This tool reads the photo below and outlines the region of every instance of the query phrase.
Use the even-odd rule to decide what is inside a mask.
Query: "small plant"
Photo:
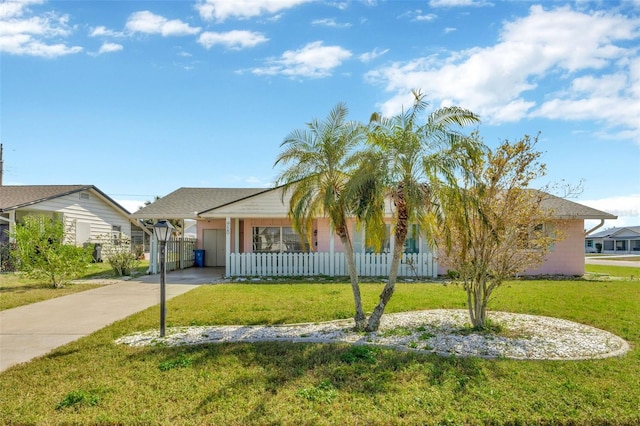
[[[132,275],[133,271],[140,265],[139,255],[136,251],[132,251],[131,243],[129,239],[125,238],[114,238],[111,236],[106,235],[98,238],[99,243],[102,247],[102,254],[106,259],[115,274],[120,277]]]
[[[380,333],[380,335],[384,337],[397,336],[409,336],[413,334],[413,330],[407,327],[404,327],[400,326],[402,327],[397,327],[392,329],[386,330]]]
[[[141,244],[137,244],[133,246],[133,251],[136,258],[136,259],[141,260],[145,259],[144,258],[144,246]]]
[[[56,406],[56,410],[73,407],[77,409],[81,406],[94,406],[98,404],[99,398],[95,393],[78,390],[73,391],[68,393]]]
[[[501,324],[493,321],[487,317],[483,327],[479,326],[475,326],[475,327],[468,323],[462,329],[458,330],[457,334],[464,335],[468,335],[476,333],[487,334],[502,335],[507,332],[506,328]]]
[[[181,368],[187,368],[193,364],[193,359],[188,357],[183,353],[178,356],[177,358],[161,362],[158,367],[160,371],[167,371],[172,369]]]
[[[446,271],[446,278],[452,280],[456,280],[460,278],[460,273],[457,271],[450,269]]]
[[[435,334],[428,332],[423,332],[425,333],[421,333],[419,337],[420,340],[428,340],[436,336],[435,335]]]
[[[356,345],[358,346],[353,346],[346,352],[341,356],[342,361],[349,364],[352,364],[359,361],[367,363],[372,364],[376,363],[376,356],[375,355],[379,352],[378,348],[365,345]]]
[[[338,393],[336,389],[333,385],[329,380],[323,380],[319,385],[312,386],[298,390],[297,395],[309,401],[319,402],[324,403],[331,403]]]
[[[129,252],[122,251],[113,254],[108,258],[108,262],[112,268],[115,274],[119,276],[127,276],[131,275],[133,270],[139,265],[139,261],[134,254]]]

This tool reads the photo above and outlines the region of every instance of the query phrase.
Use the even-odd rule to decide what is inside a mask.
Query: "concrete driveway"
[[[0,372],[12,366],[45,354],[58,347],[90,334],[116,321],[160,303],[159,275],[151,275],[128,281],[121,281],[98,288],[7,310],[0,311]],[[167,299],[183,294],[197,287],[201,284],[219,282],[224,271],[217,268],[190,268],[185,270],[167,273]]]

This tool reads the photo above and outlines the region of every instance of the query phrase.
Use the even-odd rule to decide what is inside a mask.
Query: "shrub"
[[[65,227],[63,222],[40,216],[25,216],[22,223],[17,225],[11,235],[15,240],[16,244],[12,254],[18,270],[22,271],[32,278],[48,280],[55,288],[63,287],[65,282],[78,276],[85,270],[91,261],[92,254],[90,249],[65,243],[68,232]]]
[[[111,236],[106,235],[98,237],[98,243],[102,246],[101,253],[102,257],[106,259],[114,272],[118,276],[129,276],[140,264],[139,259],[137,254],[133,252],[130,240],[126,238],[119,238],[115,239]]]
[[[138,266],[140,262],[133,253],[126,251],[119,251],[119,252],[112,253],[108,259],[108,262],[115,273],[119,276],[126,276],[131,275],[132,271]]]

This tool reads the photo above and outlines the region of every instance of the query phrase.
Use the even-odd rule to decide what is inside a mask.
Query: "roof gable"
[[[288,214],[288,208],[291,195],[288,192],[283,198],[282,187],[264,190],[255,194],[207,210],[200,213],[200,216],[204,218],[223,218],[229,216],[241,216],[246,218],[277,217],[286,217]]]
[[[0,212],[5,212],[10,211],[62,197],[75,193],[88,190],[93,192],[117,210],[119,210],[126,215],[130,214],[127,210],[93,185],[20,185],[18,186],[0,186]]]
[[[633,226],[629,227],[616,227],[597,232],[586,236],[587,239],[600,238],[604,238],[616,236],[619,237],[635,237],[640,236],[640,226]]]
[[[131,215],[132,218],[147,219],[196,219],[201,212],[216,208],[259,193],[267,190],[264,188],[204,188],[182,187],[146,206]]]

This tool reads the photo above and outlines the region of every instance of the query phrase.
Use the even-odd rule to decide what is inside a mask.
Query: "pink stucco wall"
[[[581,219],[561,221],[557,226],[563,233],[564,239],[556,243],[547,256],[545,261],[539,268],[527,271],[527,275],[575,275],[579,276],[584,274],[584,221]],[[252,229],[256,226],[291,226],[291,222],[287,219],[275,219],[246,219],[240,222],[240,252],[251,252],[253,244],[252,239]],[[328,252],[330,243],[330,231],[328,219],[322,218],[315,221],[314,227],[317,231],[317,235],[313,241],[315,252]],[[225,229],[225,219],[213,219],[211,220],[200,220],[197,224],[197,247],[202,250],[203,229]],[[232,251],[236,251],[235,240],[235,220],[231,220]],[[334,252],[343,252],[343,247],[337,236],[334,240]],[[440,263],[439,268],[440,275],[446,273],[447,267]],[[350,221],[348,229],[352,230],[354,223]]]
[[[555,243],[551,251],[548,253],[544,263],[538,268],[526,272],[527,274],[532,275],[572,275],[580,276],[584,274],[584,220],[579,219],[573,220],[565,220],[558,223],[557,228],[562,232],[564,239]]]
[[[316,227],[318,231],[316,251],[319,252],[330,252],[330,238],[331,232],[329,223],[329,219],[323,218],[321,219],[317,219],[316,223]],[[334,236],[334,252],[339,253],[344,251],[342,244],[338,236]],[[347,226],[351,233],[354,228],[355,220],[350,220]]]
[[[555,275],[580,276],[584,274],[584,221],[581,219],[560,221],[555,227],[563,233],[564,239],[555,243],[547,255],[544,262],[537,268],[525,271],[523,275]],[[440,275],[446,274],[448,267],[442,262],[438,262],[438,270]]]

